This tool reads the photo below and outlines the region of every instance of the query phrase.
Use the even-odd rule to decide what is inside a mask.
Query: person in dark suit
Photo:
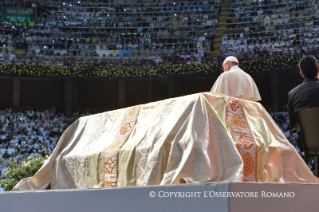
[[[288,93],[288,109],[290,125],[290,129],[292,130],[296,129],[297,123],[294,112],[299,109],[315,107],[319,107],[319,85],[318,72],[319,72],[317,59],[313,56],[304,56],[299,63],[300,74],[304,79],[303,83],[299,85],[293,89]],[[303,148],[301,140],[301,136],[299,136],[297,140],[297,144],[300,150],[303,151]]]

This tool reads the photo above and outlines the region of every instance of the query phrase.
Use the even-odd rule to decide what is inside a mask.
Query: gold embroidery
[[[255,172],[256,166],[256,145],[249,126],[247,122],[243,108],[242,108],[240,100],[226,96],[224,97],[228,104],[226,112],[226,117],[229,128],[230,127],[233,137],[236,142],[236,146],[242,158],[243,162],[243,171],[244,175],[243,177],[243,181],[257,181]]]
[[[103,186],[106,187],[116,187],[117,185],[117,169],[118,159],[117,157],[118,151],[128,138],[133,128],[134,128],[137,117],[140,110],[140,106],[138,104],[137,106],[131,107],[126,109],[122,122],[120,129],[117,133],[115,138],[112,143],[104,152],[104,158],[103,156],[105,166],[104,173]]]
[[[132,106],[134,107],[130,107],[128,110],[128,116],[131,117],[135,115],[138,110],[138,106]]]
[[[111,179],[108,179],[106,182],[106,187],[113,187],[113,183],[112,183]]]
[[[106,164],[105,163],[105,168],[110,175],[115,167],[115,164],[112,159],[113,158],[108,158]]]
[[[120,135],[123,135],[130,131],[132,128],[131,123],[126,123],[120,130]]]
[[[121,127],[112,143],[104,152],[104,158],[103,156],[105,166],[104,173],[103,186],[106,187],[116,187],[117,185],[117,169],[116,164],[118,164],[118,160],[117,155],[119,149],[126,141],[135,125],[136,120],[140,109],[139,105],[133,107],[127,108],[125,114],[123,118]]]
[[[246,129],[246,125],[244,121],[235,115],[231,118],[231,122],[233,126],[234,126],[241,131],[244,131]]]
[[[246,149],[250,149],[254,144],[253,141],[249,140],[248,138],[243,135],[242,134],[238,140],[239,141],[243,144],[244,144],[244,145]]]
[[[122,145],[122,140],[117,140],[119,141],[115,141],[117,142],[115,143],[111,146],[109,150],[112,152],[117,149]]]
[[[240,106],[239,102],[235,99],[233,98],[229,98],[229,100],[228,101],[231,107],[231,108],[234,112],[237,111],[237,110]]]
[[[254,168],[254,162],[252,158],[249,153],[246,153],[246,154],[242,156],[243,161],[244,165],[244,176],[246,177],[250,175],[253,172]]]

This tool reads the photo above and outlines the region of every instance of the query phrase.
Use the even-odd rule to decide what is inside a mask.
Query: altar
[[[20,212],[18,211],[47,212],[75,212],[104,211],[121,212],[125,211],[136,212],[161,212],[165,211],[186,212],[202,211],[219,212],[249,212],[256,211],[260,212],[279,211],[298,211],[309,212],[318,211],[319,184],[273,183],[257,183],[238,182],[234,183],[216,183],[181,185],[149,186],[137,187],[125,187],[90,189],[73,189],[30,191],[23,191],[0,193],[0,200],[1,212]],[[250,195],[254,192],[254,196]]]
[[[235,98],[219,94],[205,93],[199,93],[187,96],[179,97],[83,117],[79,119],[64,132],[51,156],[41,169],[32,177],[21,180],[14,190],[19,191],[55,189],[69,189],[114,188],[140,187],[193,184],[247,182],[270,183],[318,183],[319,179],[314,176],[305,163],[260,103]]]

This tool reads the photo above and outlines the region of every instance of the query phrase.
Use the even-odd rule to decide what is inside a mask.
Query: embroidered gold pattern
[[[226,110],[226,119],[229,126],[234,139],[237,143],[236,146],[241,157],[243,161],[243,181],[256,181],[256,156],[257,148],[255,143],[254,138],[249,127],[244,111],[241,105],[242,104],[239,99],[231,98],[233,97],[224,96],[225,100],[228,104]]]
[[[241,131],[244,131],[246,129],[246,125],[244,121],[235,115],[231,118],[231,121],[232,125],[233,125],[238,129]]]
[[[128,110],[128,116],[131,117],[135,115],[138,109],[138,106],[132,106],[134,107],[130,107]]]
[[[116,143],[115,143],[110,147],[110,151],[112,152],[117,149],[122,145],[122,140],[117,140]]]
[[[250,175],[253,172],[254,168],[254,162],[252,158],[249,153],[246,153],[246,154],[242,156],[242,157],[244,164],[244,176],[246,176],[246,177]]]
[[[123,135],[130,131],[132,128],[132,127],[131,123],[126,123],[120,130],[120,135]]]
[[[242,134],[238,140],[239,141],[244,144],[244,145],[246,149],[250,149],[254,144],[253,141],[249,140],[248,138],[243,135]]]
[[[231,108],[235,113],[236,111],[240,106],[239,102],[235,99],[230,97],[228,101],[230,106],[231,106]]]
[[[117,134],[113,142],[104,152],[103,161],[104,159],[105,167],[103,183],[104,187],[116,187],[117,185],[117,173],[116,164],[118,164],[118,160],[117,157],[118,151],[128,138],[131,132],[135,125],[140,108],[140,106],[138,105],[133,107],[127,108],[124,116],[122,122],[120,129],[117,133]]]
[[[111,180],[109,178],[106,182],[106,187],[113,187],[113,184]]]
[[[115,167],[115,164],[112,159],[113,158],[108,158],[106,163],[105,164],[105,168],[110,175]]]

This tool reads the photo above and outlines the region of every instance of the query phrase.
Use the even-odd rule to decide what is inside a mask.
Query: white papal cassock
[[[258,89],[254,81],[250,75],[246,73],[237,66],[233,66],[230,70],[225,72],[221,74],[214,84],[211,90],[212,94],[213,93],[215,92],[224,94],[230,96],[242,99],[254,101],[260,101],[261,99]]]

